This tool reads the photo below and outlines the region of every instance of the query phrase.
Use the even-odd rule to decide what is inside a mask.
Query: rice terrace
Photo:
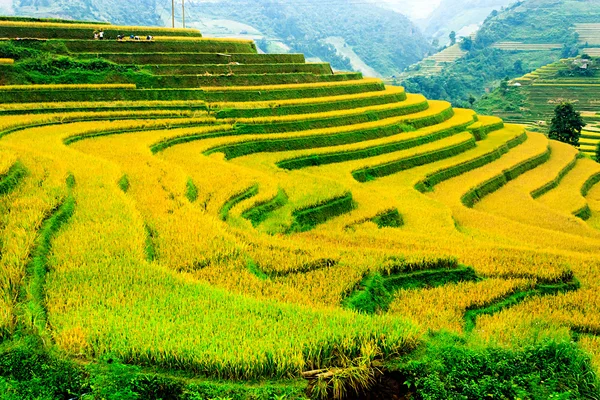
[[[334,72],[328,63],[308,63],[302,54],[261,54],[253,41],[203,37],[199,30],[119,26],[89,22],[1,17],[0,22],[0,310],[0,399],[93,399],[600,399],[600,165],[571,146],[523,127],[411,93],[356,72]],[[92,31],[103,31],[104,40],[93,40]]]

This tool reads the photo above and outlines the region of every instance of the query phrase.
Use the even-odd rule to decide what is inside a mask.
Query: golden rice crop
[[[0,21],[0,26],[5,27],[29,27],[33,28],[37,27],[44,28],[60,28],[61,30],[68,29],[93,29],[97,30],[104,29],[118,30],[121,29],[126,31],[145,30],[150,28],[146,26],[120,26],[100,24],[78,24],[54,22],[39,22],[17,21]],[[170,34],[181,32],[191,32],[198,33],[200,32],[194,29],[175,28],[155,27],[151,27],[152,31],[157,32],[164,32]]]
[[[393,94],[400,94],[404,93],[404,88],[395,86],[386,86],[385,90],[381,91],[333,96],[318,97],[314,98],[309,97],[305,97],[293,99],[266,101],[244,102],[221,102],[211,103],[211,107],[215,107],[224,109],[229,108],[241,109],[256,108],[262,108],[269,107],[274,108],[284,106],[307,104],[329,103],[330,102],[378,97]]]
[[[207,42],[205,41],[212,42],[220,42],[229,43],[233,42],[238,43],[249,43],[247,44],[253,43],[253,40],[236,38],[213,38],[215,37],[208,38],[192,36],[160,35],[161,36],[153,36],[153,40],[158,41],[188,41]]]
[[[14,64],[14,59],[4,58],[0,58],[0,65],[5,64],[5,65],[7,64],[9,65]]]
[[[518,290],[529,289],[532,285],[532,281],[521,279],[490,279],[480,282],[466,282],[446,285],[442,287],[420,290],[403,290],[397,293],[389,308],[389,312],[396,315],[408,316],[422,323],[424,328],[435,330],[446,330],[458,332],[462,332],[464,325],[463,315],[469,307],[481,307]]]
[[[423,95],[409,95],[406,101],[400,102],[351,109],[347,110],[338,110],[326,112],[306,114],[297,114],[281,116],[275,116],[255,118],[236,118],[235,121],[239,123],[248,124],[275,123],[282,122],[317,119],[345,116],[361,115],[368,112],[384,111],[408,107],[423,103],[427,101]],[[439,109],[438,102],[432,101],[430,103],[433,108]],[[411,116],[418,117],[418,114],[411,114]],[[450,104],[444,103],[448,106]]]
[[[589,159],[579,159],[574,168],[570,171],[556,188],[539,198],[539,202],[553,209],[569,214],[573,214],[585,207],[587,203],[581,192],[585,182],[594,175],[600,173],[600,165]]]
[[[520,176],[495,192],[487,196],[475,206],[476,209],[487,213],[494,214],[519,222],[548,229],[584,236],[600,237],[597,233],[587,227],[583,222],[572,216],[566,216],[551,209],[534,200],[531,196],[532,192],[554,181],[556,182],[561,173],[572,166],[576,159],[577,151],[574,147],[551,140],[550,144],[551,154],[548,162]]]
[[[44,110],[51,111],[55,109],[84,108],[96,109],[111,108],[150,108],[160,108],[164,106],[165,108],[184,107],[194,107],[206,105],[205,101],[190,100],[188,101],[125,101],[103,102],[64,102],[32,103],[8,103],[0,104],[0,112],[6,110],[27,112],[33,110]]]
[[[362,79],[349,81],[329,82],[306,83],[294,84],[282,84],[259,86],[232,86],[210,87],[202,87],[202,90],[207,91],[234,91],[271,90],[288,89],[286,90],[294,89],[323,88],[339,86],[360,85],[365,85],[371,83],[381,83],[381,80],[376,78],[366,78]]]
[[[598,298],[599,238],[549,209],[531,198],[530,193],[556,178],[574,156],[574,150],[552,142],[549,161],[512,181],[470,210],[459,201],[467,190],[547,150],[547,139],[536,133],[495,161],[436,185],[432,193],[422,194],[413,187],[429,175],[484,156],[523,134],[522,128],[510,125],[489,135],[464,153],[364,183],[357,182],[350,173],[355,169],[411,157],[472,139],[467,132],[409,149],[375,157],[289,171],[276,168],[276,162],[287,158],[364,149],[419,137],[471,122],[474,113],[459,109],[447,122],[373,141],[324,148],[250,155],[226,161],[221,154],[202,155],[213,146],[253,140],[325,135],[386,126],[420,116],[436,115],[449,105],[434,101],[426,112],[369,123],[298,132],[235,136],[231,124],[219,124],[204,112],[159,109],[186,102],[104,102],[97,107],[120,107],[122,111],[55,113],[51,109],[86,107],[92,103],[31,104],[32,109],[49,109],[43,114],[0,117],[0,129],[62,121],[62,126],[29,127],[0,138],[0,175],[18,158],[31,172],[14,192],[0,198],[1,287],[0,330],[12,331],[18,302],[14,291],[26,278],[24,268],[41,220],[61,201],[67,191],[65,179],[70,172],[74,178],[75,214],[53,240],[46,289],[48,317],[53,339],[67,353],[89,357],[110,353],[136,363],[182,368],[220,378],[296,377],[301,370],[331,366],[337,353],[355,357],[374,347],[384,355],[413,349],[425,331],[451,330],[461,334],[465,309],[489,304],[515,291],[529,289],[536,281],[556,279],[571,270],[582,285],[579,291],[529,300],[494,315],[480,317],[470,340],[486,342],[531,342],[535,336],[564,337],[573,328],[600,330]],[[388,314],[371,316],[340,309],[343,300],[369,272],[433,267],[437,258],[451,258],[474,268],[483,281],[396,292]],[[286,235],[296,209],[320,203],[351,192],[356,208],[307,232]],[[581,197],[581,186],[595,169],[583,159],[553,191]],[[244,211],[273,197],[283,190],[288,202],[270,213],[256,229],[241,216]],[[347,227],[389,209],[397,209],[405,223],[401,228],[379,228],[371,222]],[[301,116],[307,119],[356,114],[403,105],[397,104]],[[223,206],[250,187],[257,187],[259,193],[232,206],[223,222]],[[324,99],[300,99],[291,101],[253,102],[252,107],[318,103]],[[393,93],[401,88],[376,93],[330,97],[334,101]],[[181,143],[152,155],[151,146],[176,139]],[[185,142],[185,138],[222,133],[232,136]],[[293,121],[298,116],[237,122]],[[493,118],[482,118],[471,129],[498,122]],[[77,118],[115,118],[111,121],[74,122]],[[552,226],[534,222],[534,218],[553,218]],[[67,147],[64,142],[73,137],[86,138]],[[297,85],[255,87],[254,89],[293,88]],[[158,110],[126,110],[143,104]],[[581,346],[597,353],[592,340]],[[126,130],[132,132],[106,136],[101,133]],[[527,215],[505,214],[512,207]],[[29,106],[11,105],[4,108],[27,110]],[[190,181],[197,192],[193,198],[188,193]],[[126,175],[126,191],[117,184]],[[169,129],[183,121],[190,127]],[[406,104],[421,98],[411,95]]]

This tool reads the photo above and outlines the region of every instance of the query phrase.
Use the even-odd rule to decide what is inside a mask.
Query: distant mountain
[[[514,78],[563,58],[572,56],[595,44],[596,38],[600,46],[600,0],[525,0],[513,4],[500,11],[493,11],[484,21],[466,55],[437,74],[410,78],[398,83],[406,86],[408,90],[423,93],[428,97],[452,101],[456,105],[469,106],[468,100],[472,101],[499,86],[503,78]]]
[[[404,15],[366,2],[305,0],[301,1],[268,0],[234,0],[208,1],[186,0],[186,26],[199,28],[207,35],[248,37],[259,41],[259,49],[270,52],[301,52],[313,58],[331,62],[334,68],[359,70],[368,75],[388,76],[398,74],[406,67],[422,59],[430,53],[431,47],[422,32]],[[152,0],[0,0],[0,10],[15,15],[109,21],[115,24],[148,25],[170,26],[171,22],[171,2]],[[181,0],[176,0],[176,23],[181,27]]]
[[[500,10],[503,6],[507,6],[516,0],[442,0],[434,11],[428,16],[424,20],[420,21],[419,25],[427,36],[446,39],[451,31],[455,31],[460,36],[467,36],[476,31],[490,13],[494,10]]]

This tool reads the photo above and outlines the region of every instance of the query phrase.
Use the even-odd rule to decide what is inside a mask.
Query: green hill
[[[477,104],[478,110],[499,116],[508,121],[524,124],[534,127],[538,130],[547,130],[553,116],[554,108],[561,102],[565,101],[573,103],[576,109],[582,113],[588,125],[583,131],[580,143],[582,152],[593,155],[600,140],[600,136],[597,131],[600,123],[600,72],[597,59],[593,58],[590,62],[584,61],[580,58],[571,58],[547,65],[510,82],[507,88],[500,88],[489,95],[484,96]]]
[[[573,56],[587,46],[584,40],[585,35],[594,35],[594,25],[581,25],[600,22],[600,2],[596,0],[527,0],[517,2],[504,10],[492,12],[478,31],[468,54],[443,70],[438,74],[425,77],[416,77],[398,82],[413,91],[421,92],[430,97],[452,101],[455,105],[467,105],[470,96],[478,97],[496,88],[505,77],[514,78],[565,57]]]

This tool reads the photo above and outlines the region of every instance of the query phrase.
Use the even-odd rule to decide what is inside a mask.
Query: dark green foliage
[[[404,222],[402,217],[397,209],[392,210],[379,214],[370,220],[373,222],[380,228],[388,227],[393,228],[397,228],[403,226]]]
[[[76,180],[73,174],[71,173],[70,172],[66,179],[66,183],[68,188],[70,189],[74,188],[76,184]]]
[[[306,400],[305,391],[306,384],[304,380],[299,380],[285,383],[258,382],[254,384],[247,383],[208,381],[200,383],[189,384],[181,400],[199,400],[220,399],[243,400]]]
[[[554,115],[551,124],[549,134],[549,139],[557,140],[574,146],[579,148],[579,139],[582,129],[586,124],[581,117],[580,113],[576,111],[571,103],[561,103],[555,108]]]
[[[360,182],[365,182],[396,173],[401,171],[430,163],[447,158],[455,156],[475,147],[476,147],[475,138],[471,139],[461,143],[437,150],[390,162],[358,170],[352,172],[353,178]]]
[[[596,147],[595,152],[595,161],[599,163],[600,163],[600,142],[599,142]]]
[[[281,38],[293,51],[302,52],[308,57],[318,57],[331,63],[337,69],[348,69],[348,63],[325,39],[332,37],[342,37],[348,46],[354,50],[362,60],[382,75],[388,76],[400,73],[405,67],[423,58],[430,49],[426,39],[420,31],[404,16],[370,4],[358,3],[337,3],[333,6],[316,0],[305,0],[299,8],[295,3],[280,2],[274,3],[270,0],[247,1],[242,9],[235,0],[228,0],[215,3],[195,3],[194,11],[199,15],[211,16],[216,19],[231,19],[248,24],[263,32],[265,36]]]
[[[191,75],[200,74],[225,75],[230,74],[241,75],[264,74],[287,74],[308,73],[320,75],[330,75],[333,73],[329,64],[325,63],[280,63],[278,64],[186,64],[164,65],[144,65],[143,69],[155,75]]]
[[[109,61],[101,59],[80,60],[69,56],[58,55],[52,56],[47,55],[34,58],[30,58],[16,64],[16,72],[24,73],[29,72],[37,72],[44,75],[60,75],[70,70],[89,71],[99,73],[110,71],[121,72],[125,72],[129,70],[134,70],[137,68],[133,67],[119,65]]]
[[[5,175],[0,175],[0,195],[6,194],[15,189],[15,188],[21,180],[22,178],[26,176],[27,172],[23,164],[19,161],[18,161],[10,167],[8,171]]]
[[[186,185],[186,196],[189,201],[193,203],[197,200],[198,196],[198,190],[196,186],[191,178],[188,178]]]
[[[351,192],[346,194],[300,209],[295,210],[292,214],[294,221],[288,232],[302,232],[310,230],[316,226],[330,219],[351,211],[355,208]]]
[[[473,135],[477,141],[479,141],[485,139],[490,132],[493,132],[504,128],[504,123],[505,122],[501,121],[494,124],[482,126],[477,128],[470,128],[468,129]]]
[[[450,43],[451,46],[455,44],[456,42],[456,33],[455,31],[451,31],[449,35]]]
[[[130,184],[128,176],[126,174],[122,176],[118,182],[118,185],[121,190],[125,193],[127,193],[130,187]]]
[[[147,261],[151,262],[156,259],[156,251],[154,243],[158,234],[156,230],[149,225],[147,223],[145,226],[146,236],[145,245],[144,249]]]
[[[251,208],[247,210],[242,213],[242,217],[251,221],[253,226],[257,226],[267,218],[269,214],[278,209],[284,206],[288,201],[288,196],[283,190],[279,190],[276,196],[269,200],[262,203],[257,204]]]
[[[243,201],[252,197],[257,196],[259,189],[258,185],[255,185],[235,195],[228,200],[220,209],[219,216],[222,221],[226,221],[228,217],[229,212],[234,206]]]
[[[411,272],[399,270],[393,270],[387,273],[374,273],[367,275],[343,301],[343,306],[367,313],[375,313],[386,312],[397,291],[404,290],[436,287],[451,283],[470,281],[475,281],[479,279],[472,268],[455,266],[451,268],[445,267],[447,260],[440,260],[439,269],[423,269],[429,266],[421,265],[422,270]]]
[[[248,261],[247,259],[247,267],[250,272],[254,275],[260,279],[264,280],[269,279],[269,277],[266,273],[261,270],[254,260],[249,259]]]
[[[218,64],[225,65],[233,62],[243,64],[301,64],[305,62],[304,54],[255,54],[251,53],[235,54],[201,53],[187,53],[183,52],[173,53],[95,53],[82,53],[75,55],[81,58],[102,58],[119,64],[138,65],[162,65],[185,64]]]
[[[486,115],[492,115],[500,110],[501,110],[507,113],[513,113],[517,115],[524,116],[528,105],[528,100],[522,88],[518,87],[510,87],[506,90],[504,90],[499,88],[490,93],[483,96],[475,103],[475,108],[477,112]]]
[[[4,344],[0,350],[0,399],[7,400],[42,399],[46,400],[78,398],[85,393],[89,392],[89,387],[87,383],[87,375],[83,369],[72,362],[61,359],[42,350],[38,344],[32,341],[22,343]]]
[[[470,96],[478,97],[483,96],[486,92],[498,86],[504,77],[515,78],[523,74],[514,72],[514,64],[517,60],[521,60],[526,71],[530,71],[560,59],[560,52],[556,50],[529,52],[505,51],[493,48],[485,48],[481,49],[474,49],[465,56],[447,67],[439,74],[428,76],[415,76],[396,83],[405,87],[408,92],[415,93],[420,93],[431,99],[449,100],[454,106],[469,108],[468,100]]]
[[[75,207],[75,200],[70,194],[63,202],[43,223],[38,234],[31,256],[31,260],[27,266],[28,286],[22,293],[20,297],[26,304],[27,323],[32,325],[26,328],[33,329],[33,333],[43,337],[46,333],[46,322],[47,324],[45,302],[46,299],[44,289],[46,275],[49,270],[48,260],[51,250],[51,241],[64,224],[66,224],[73,214]]]
[[[460,46],[461,50],[466,51],[471,51],[473,46],[473,40],[470,38],[472,37],[464,37],[460,43]]]
[[[183,53],[256,53],[253,42],[244,42],[220,40],[184,41],[113,41],[107,40],[101,41],[79,40],[70,40],[64,42],[69,52],[74,53]]]
[[[398,367],[406,379],[405,383],[411,391],[415,391],[415,398],[422,400],[435,400],[444,399],[451,400],[474,399],[529,399],[534,400],[561,399],[597,399],[596,379],[588,358],[571,342],[560,343],[548,342],[529,347],[522,350],[511,350],[503,348],[470,349],[454,338],[437,337],[436,343],[429,346],[420,360],[415,360]]]

